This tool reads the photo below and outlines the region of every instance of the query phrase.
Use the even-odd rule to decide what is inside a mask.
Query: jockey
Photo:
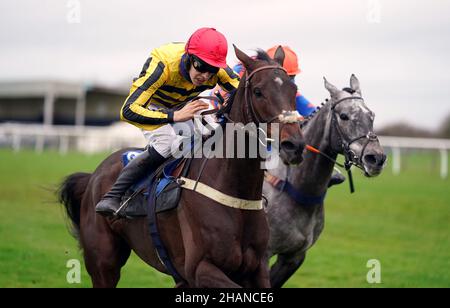
[[[295,76],[301,72],[298,62],[298,58],[296,54],[290,47],[286,46],[282,46],[285,54],[285,58],[283,64],[283,66],[286,70],[292,81],[295,83]],[[303,116],[308,116],[316,110],[316,107],[311,103],[298,91],[296,97],[296,108],[299,113]],[[339,172],[332,173],[332,175],[328,184],[328,187],[339,184],[345,181],[345,177]],[[273,58],[278,45],[275,45],[267,51],[268,55]]]
[[[285,58],[283,63],[283,67],[287,72],[290,77],[292,82],[295,83],[295,78],[301,71],[299,67],[298,57],[294,51],[288,46],[282,46],[285,54]],[[316,107],[307,99],[302,95],[300,91],[297,91],[296,100],[296,108],[300,115],[304,116],[308,116],[315,111]],[[272,58],[274,58],[275,52],[279,45],[276,45],[267,50],[267,54]]]
[[[286,46],[282,46],[285,54],[285,58],[283,64],[283,66],[286,70],[292,81],[295,83],[295,78],[301,71],[299,67],[298,58],[296,54],[290,47]],[[296,98],[296,106],[297,110],[301,115],[306,117],[313,113],[317,108],[311,103],[298,91]],[[345,181],[345,177],[339,172],[334,172],[332,175],[328,184],[328,187],[339,184]],[[278,45],[275,45],[267,51],[268,55],[273,58]]]
[[[122,196],[130,186],[156,168],[166,159],[171,156],[172,145],[181,139],[172,126],[173,122],[184,122],[192,127],[192,119],[196,113],[208,108],[208,104],[200,100],[194,100],[181,108],[176,108],[184,103],[193,99],[206,89],[212,89],[218,83],[223,90],[228,92],[238,88],[239,78],[226,63],[228,47],[226,38],[214,28],[200,28],[191,35],[187,43],[171,43],[154,49],[145,63],[139,76],[132,84],[129,95],[125,101],[120,113],[121,120],[128,122],[142,129],[144,135],[148,142],[148,149],[131,161],[122,171],[111,189],[96,206],[96,212],[105,215],[112,215],[118,210]]]

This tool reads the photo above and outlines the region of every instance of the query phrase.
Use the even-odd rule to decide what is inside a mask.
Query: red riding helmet
[[[227,41],[224,35],[213,28],[205,28],[207,27],[199,29],[193,33],[186,44],[185,50],[189,54],[194,55],[210,65],[216,67],[225,68],[227,67],[226,60],[227,52],[228,48]]]
[[[300,73],[301,71],[299,68],[298,62],[298,58],[296,54],[290,47],[286,46],[282,46],[283,49],[285,54],[285,58],[283,64],[283,68],[287,70],[288,75],[296,75]],[[277,45],[267,50],[267,54],[272,58],[274,58],[274,56],[275,52],[279,45]]]

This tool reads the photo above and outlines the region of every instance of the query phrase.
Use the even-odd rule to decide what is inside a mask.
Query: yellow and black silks
[[[121,119],[143,129],[150,131],[168,123],[173,123],[173,108],[185,102],[194,98],[206,89],[212,89],[217,83],[226,91],[232,91],[238,87],[239,77],[231,68],[220,69],[218,73],[201,86],[194,86],[191,82],[186,67],[187,56],[185,53],[185,43],[171,43],[160,47],[153,50],[143,67],[140,76],[133,83],[128,96],[121,110]]]

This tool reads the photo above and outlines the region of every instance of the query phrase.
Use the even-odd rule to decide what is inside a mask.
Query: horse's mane
[[[316,107],[316,108],[311,114],[306,117],[303,118],[305,119],[301,121],[300,126],[302,128],[303,128],[318,114],[320,110],[331,103],[331,99],[330,101],[328,98],[324,100],[326,101],[320,104],[322,105]]]
[[[259,60],[265,61],[269,63],[273,63],[275,62],[265,51],[261,49],[257,49],[256,52],[257,52],[256,59]]]
[[[325,107],[326,106],[331,103],[332,100],[326,98],[324,103],[321,103],[321,105],[317,107],[316,108],[309,116],[305,117],[303,121],[301,122],[300,127],[302,128],[307,125],[310,121],[311,120],[317,115],[321,108]],[[344,91],[350,94],[356,93],[354,92],[356,91],[351,88],[347,87],[345,88],[343,88],[342,91]]]

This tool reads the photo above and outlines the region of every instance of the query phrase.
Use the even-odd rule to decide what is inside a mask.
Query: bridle
[[[378,136],[374,132],[370,131],[367,134],[356,137],[350,140],[346,140],[341,128],[338,123],[337,116],[337,112],[335,109],[337,105],[344,101],[356,99],[364,101],[363,97],[359,97],[350,96],[341,99],[331,104],[332,118],[329,136],[330,140],[329,141],[330,146],[332,146],[331,139],[331,130],[333,127],[336,129],[338,136],[338,142],[341,150],[345,158],[345,162],[344,165],[346,170],[349,170],[352,165],[354,165],[364,171],[365,171],[362,160],[364,156],[365,151],[369,143],[372,142],[378,141]],[[367,139],[363,146],[360,156],[356,155],[354,151],[350,149],[351,144],[362,139]]]
[[[356,99],[363,100],[363,98],[351,96],[343,98],[331,104],[331,108],[330,108],[332,116],[331,120],[328,143],[332,151],[337,155],[342,151],[345,161],[343,165],[327,154],[307,144],[306,148],[310,151],[321,155],[340,167],[344,167],[348,174],[350,189],[351,194],[355,191],[351,169],[353,165],[365,172],[366,171],[363,165],[362,158],[364,157],[364,153],[367,147],[370,142],[378,141],[378,137],[374,132],[370,131],[366,134],[349,140],[345,138],[341,128],[338,124],[337,113],[335,107],[342,102],[347,100]],[[352,143],[365,137],[366,141],[359,157],[350,148]],[[340,149],[333,149],[333,144],[331,138],[333,126],[336,129],[339,141]]]
[[[269,69],[280,70],[287,72],[283,67],[276,65],[266,65],[253,70],[249,75],[246,70],[245,76],[244,97],[243,112],[245,120],[249,123],[253,122],[257,124],[261,123],[265,123],[269,124],[278,119],[282,123],[294,123],[299,120],[292,116],[297,112],[295,111],[284,111],[280,114],[273,117],[267,120],[263,120],[255,110],[253,103],[250,88],[251,90],[251,80],[258,72]]]
[[[246,123],[253,123],[257,124],[264,123],[268,124],[273,122],[276,120],[283,124],[294,123],[299,122],[300,116],[297,111],[284,111],[280,114],[274,116],[268,120],[262,120],[258,113],[256,111],[254,107],[250,90],[251,88],[251,80],[258,72],[269,69],[280,70],[287,72],[283,67],[276,65],[266,65],[253,70],[249,75],[247,71],[245,73],[244,97],[243,112],[244,118]],[[255,135],[263,146],[267,146],[267,141],[274,141],[274,138],[268,138],[266,132],[261,128],[257,126],[257,130],[267,137],[265,137],[265,142],[262,142],[258,134],[254,134],[250,133],[250,135]],[[228,113],[224,113],[223,116],[228,120],[226,121],[233,123],[237,123],[231,119]]]
[[[336,154],[336,156],[342,152],[345,158],[345,163],[341,164],[334,158],[328,154],[312,146],[307,144],[305,148],[309,151],[320,155],[337,165],[343,168],[347,171],[349,179],[350,190],[351,194],[355,192],[351,168],[353,165],[366,172],[363,165],[362,158],[364,157],[364,153],[367,147],[370,142],[378,141],[377,135],[371,131],[364,135],[359,136],[350,140],[345,138],[341,128],[338,124],[336,106],[342,102],[347,100],[356,99],[363,100],[363,98],[351,96],[343,98],[335,102],[331,102],[331,106],[330,108],[332,116],[328,134],[328,143],[332,153]],[[366,141],[359,157],[350,148],[351,144],[365,137]],[[340,148],[338,149],[333,149],[333,143],[331,139],[333,127],[336,129]],[[305,125],[311,120],[312,116],[309,116],[301,126]],[[316,109],[319,110],[320,106]],[[283,182],[287,183],[289,182],[285,181]]]

